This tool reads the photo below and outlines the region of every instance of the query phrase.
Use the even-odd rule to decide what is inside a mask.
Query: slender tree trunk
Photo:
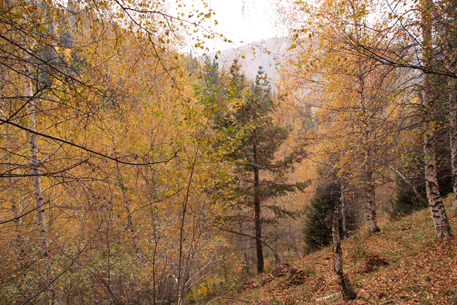
[[[136,232],[134,224],[132,215],[129,201],[125,186],[118,163],[116,163],[117,174],[118,178],[118,182],[122,192],[124,200],[124,206],[126,210],[127,214],[127,222],[128,230],[130,231],[133,242],[134,248],[135,253],[139,253],[139,246]],[[115,157],[117,157],[116,154]]]
[[[451,231],[442,199],[439,191],[438,182],[436,171],[435,148],[435,143],[434,136],[430,130],[430,123],[426,121],[424,123],[425,130],[424,143],[425,175],[427,196],[433,219],[437,236],[440,239],[444,237],[451,236]],[[424,92],[424,102],[425,106],[429,106],[426,101],[429,100],[428,93]],[[430,90],[424,89],[424,91],[429,91]]]
[[[452,174],[453,182],[454,202],[454,206],[457,210],[457,111],[456,107],[457,101],[456,83],[455,79],[448,78],[449,102],[450,112],[450,140],[451,160]]]
[[[37,223],[40,239],[41,258],[44,258],[45,266],[44,276],[45,284],[48,285],[51,279],[50,271],[51,267],[51,263],[49,255],[49,233],[47,227],[45,215],[44,200],[41,183],[40,164],[38,153],[38,141],[35,133],[31,133],[29,140],[31,156],[31,161],[30,165],[35,203],[37,214]],[[26,98],[30,98],[27,105],[29,112],[29,117],[30,123],[29,127],[32,131],[36,131],[36,119],[35,100],[33,97],[33,87],[31,79],[32,73],[30,65],[27,63],[24,64],[24,91]],[[48,289],[48,304],[53,304],[56,297],[58,298],[57,292],[54,285],[52,283]]]
[[[181,222],[179,230],[180,230],[179,241],[179,260],[178,264],[177,285],[177,295],[176,299],[177,301],[177,305],[183,305],[185,301],[186,282],[187,280],[185,275],[187,271],[184,267],[184,237],[185,223],[187,211],[193,178],[195,171],[195,165],[197,161],[198,152],[199,153],[197,149],[194,156],[193,163],[191,164],[189,181],[188,182],[185,196],[183,202],[182,207]]]
[[[356,299],[357,295],[352,286],[347,274],[344,274],[343,269],[343,260],[341,244],[340,236],[339,231],[339,219],[338,221],[339,214],[339,210],[336,206],[332,213],[332,233],[334,253],[334,258],[335,262],[334,264],[334,268],[343,298],[346,301]]]
[[[157,273],[157,255],[160,238],[157,228],[157,219],[158,217],[157,212],[153,204],[156,200],[156,190],[155,173],[153,169],[150,176],[151,178],[152,184],[147,183],[150,190],[150,199],[149,210],[151,218],[151,225],[153,232],[153,237],[154,247],[152,253],[152,298],[151,296],[152,301],[152,305],[156,305],[157,295],[156,287],[157,285],[156,275]]]
[[[372,233],[379,232],[380,230],[377,223],[376,207],[375,202],[375,192],[373,179],[373,175],[372,171],[368,168],[366,168],[366,183],[367,183],[365,191],[365,206],[366,218],[370,232]]]
[[[347,224],[346,211],[346,207],[344,193],[344,188],[345,187],[341,186],[341,215],[342,219],[343,237],[345,239],[347,239],[348,235],[347,230]]]
[[[36,134],[31,133],[29,139],[31,155],[31,163],[30,167],[32,176],[33,190],[37,212],[37,222],[40,238],[41,256],[47,256],[49,252],[48,233],[45,216],[44,201],[42,191],[40,171],[40,162],[38,156],[38,143]],[[30,99],[28,103],[28,107],[30,119],[30,129],[34,131],[36,130],[35,106],[35,102],[33,98],[33,90],[31,78],[32,73],[30,67],[26,62],[25,67],[25,96]]]
[[[261,218],[260,197],[258,192],[259,182],[259,173],[257,168],[255,171],[255,196],[254,201],[255,223],[255,231],[256,243],[257,265],[257,269],[258,273],[262,273],[264,270],[264,264],[263,249],[261,239],[262,238],[261,231]]]
[[[430,74],[425,74],[422,95],[425,113],[424,120],[424,127],[425,131],[424,138],[424,146],[425,172],[426,188],[429,204],[434,222],[436,232],[438,239],[452,235],[450,227],[442,199],[439,190],[436,170],[435,147],[435,142],[432,123],[434,119],[433,117],[434,109],[434,98],[432,88],[433,81]],[[422,5],[422,16],[424,60],[424,66],[429,70],[432,66],[432,35],[431,12],[433,5],[432,0],[423,0]]]
[[[264,261],[262,244],[261,239],[262,238],[261,231],[261,217],[260,196],[259,189],[260,183],[259,170],[257,166],[258,162],[257,157],[257,146],[255,132],[254,128],[253,152],[254,170],[254,203],[255,225],[256,248],[257,260],[257,269],[258,273],[262,273],[264,270]]]
[[[124,206],[126,210],[127,214],[127,219],[128,223],[127,223],[129,231],[130,231],[134,246],[135,253],[139,253],[139,246],[136,232],[133,220],[129,202],[127,194],[124,186],[123,184],[121,185],[124,201]]]

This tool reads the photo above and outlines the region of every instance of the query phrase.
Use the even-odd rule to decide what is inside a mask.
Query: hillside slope
[[[221,70],[228,70],[232,64],[234,59],[237,58],[241,65],[244,73],[249,79],[254,79],[260,65],[271,80],[274,81],[277,74],[277,65],[283,57],[288,47],[288,42],[286,38],[271,38],[269,39],[250,43],[240,47],[213,52],[207,55],[213,60],[217,55],[217,61]]]
[[[270,266],[270,271],[262,275],[244,281],[244,284],[212,299],[211,304],[323,304],[457,304],[457,243],[456,238],[437,241],[429,209],[425,209],[381,227],[382,232],[372,235],[363,230],[354,235],[343,243],[345,270],[348,274],[358,295],[357,299],[351,302],[343,302],[333,270],[333,257],[332,248],[328,247],[298,260],[293,257],[282,259],[291,266],[277,268],[271,272],[274,266]],[[457,215],[449,197],[446,201],[446,207],[454,235],[457,235]]]

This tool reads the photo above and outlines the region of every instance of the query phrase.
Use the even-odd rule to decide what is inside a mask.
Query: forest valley
[[[453,215],[457,206],[457,135],[456,91],[457,39],[457,2],[452,0],[360,0],[278,1],[276,9],[281,25],[288,29],[286,53],[277,57],[277,77],[271,80],[260,66],[254,79],[246,78],[242,58],[221,64],[219,52],[209,58],[204,39],[229,39],[212,31],[211,20],[217,16],[204,1],[126,0],[100,1],[1,0],[0,5],[0,304],[243,304],[298,304],[312,302],[308,298],[258,302],[259,295],[248,300],[226,293],[249,290],[253,278],[275,270],[274,278],[289,272],[304,277],[306,272],[289,265],[293,259],[317,258],[331,248],[327,267],[319,271],[320,281],[328,274],[341,292],[340,301],[369,299],[376,279],[353,282],[353,272],[344,269],[346,244],[357,258],[365,255],[362,245],[379,243],[376,265],[399,248],[380,248],[393,220],[411,219],[405,231],[432,238],[417,261],[440,261],[443,270],[456,264],[438,258],[440,252],[455,258]],[[269,54],[270,50],[252,44],[254,52]],[[429,283],[440,269],[430,269]],[[325,292],[322,284],[312,291]],[[456,300],[457,292],[449,290],[449,295]],[[448,280],[455,283],[455,270]],[[306,285],[303,280],[292,285]]]

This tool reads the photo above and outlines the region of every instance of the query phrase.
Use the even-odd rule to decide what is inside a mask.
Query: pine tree
[[[262,208],[268,207],[263,205],[267,199],[283,195],[287,193],[302,190],[306,187],[306,183],[288,183],[285,176],[289,168],[293,168],[294,164],[302,160],[304,153],[301,147],[290,153],[284,158],[278,160],[275,156],[281,145],[287,138],[290,132],[290,128],[275,122],[272,116],[275,110],[275,104],[272,97],[271,89],[267,77],[261,67],[260,67],[254,84],[249,87],[244,77],[240,72],[240,66],[236,60],[231,68],[230,85],[227,91],[226,98],[234,103],[233,107],[227,107],[225,113],[215,115],[215,129],[226,132],[227,136],[233,139],[236,143],[231,151],[225,155],[225,159],[234,164],[234,171],[237,178],[237,192],[242,199],[240,203],[253,208],[257,262],[257,271],[260,273],[264,271],[264,261],[262,243]],[[276,206],[268,206],[275,214],[287,212]]]

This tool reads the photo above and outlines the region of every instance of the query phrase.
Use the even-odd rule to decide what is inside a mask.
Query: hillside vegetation
[[[332,0],[311,1],[273,0],[278,25],[285,30],[284,37],[250,43],[235,50],[220,50],[207,56],[209,40],[231,41],[212,27],[218,23],[210,1],[200,0],[77,0],[67,1],[0,1],[0,304],[178,305],[197,304],[304,304],[316,302],[338,303],[350,300],[355,303],[392,304],[457,304],[455,248],[457,197],[441,200],[457,190],[457,0],[400,1]],[[387,223],[387,216],[399,223]]]
[[[366,229],[362,229],[343,242],[344,264],[358,295],[357,300],[346,302],[342,300],[333,267],[333,258],[332,247],[328,247],[299,259],[294,256],[287,257],[283,260],[291,266],[283,269],[268,265],[269,271],[264,274],[245,281],[230,291],[199,304],[349,304],[457,304],[457,288],[455,284],[457,280],[457,243],[455,239],[444,239],[438,241],[434,233],[433,222],[430,218],[428,208],[406,216],[400,220],[381,225],[382,232],[370,235]],[[445,201],[448,209],[451,225],[454,229],[457,224],[457,213],[451,206],[451,197]]]

